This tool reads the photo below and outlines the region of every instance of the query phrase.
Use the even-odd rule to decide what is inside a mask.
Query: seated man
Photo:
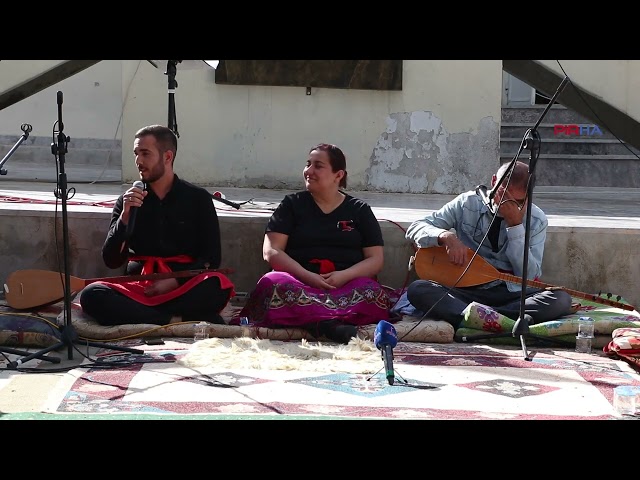
[[[115,269],[127,263],[127,274],[142,274],[219,268],[221,260],[221,244],[218,218],[211,194],[206,190],[181,179],[172,171],[177,148],[177,138],[173,131],[164,126],[154,125],[140,129],[135,135],[134,148],[135,161],[141,180],[146,184],[145,188],[131,187],[117,199],[112,212],[110,226],[101,252],[106,266]],[[214,270],[191,276],[127,282],[119,284],[102,281],[89,284],[80,294],[80,303],[84,311],[102,325],[135,324],[139,323],[163,325],[177,321],[208,321],[214,323],[224,323],[219,313],[235,293],[233,283],[224,275]]]
[[[525,239],[524,223],[529,177],[528,164],[517,161],[511,173],[506,172],[510,164],[502,165],[493,176],[491,186],[495,186],[498,179],[507,173],[505,180],[500,184],[492,201],[496,210],[495,216],[474,190],[462,193],[435,212],[410,224],[405,237],[411,240],[419,247],[432,247],[440,245],[445,247],[449,261],[458,266],[465,266],[470,262],[469,249],[478,250],[478,254],[499,271],[522,277]],[[463,312],[471,302],[481,303],[514,320],[519,318],[521,302],[521,284],[495,280],[476,286],[456,287],[452,284],[458,279],[453,277],[451,285],[446,286],[427,279],[416,280],[408,286],[406,297],[413,307],[433,318],[445,320],[457,329],[464,318]],[[571,295],[563,290],[548,290],[526,287],[525,314],[531,315],[532,323],[541,323],[572,313],[571,307],[572,301]],[[527,279],[540,278],[548,222],[545,214],[540,208],[532,204],[527,271]]]

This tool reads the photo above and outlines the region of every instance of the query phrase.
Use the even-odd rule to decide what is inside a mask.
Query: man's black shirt
[[[211,194],[205,189],[182,180],[174,173],[174,183],[164,199],[160,200],[150,188],[136,216],[135,227],[130,239],[126,239],[126,226],[119,220],[123,207],[123,194],[119,196],[113,209],[108,233],[102,249],[103,260],[108,268],[117,269],[126,262],[130,255],[138,255],[160,257],[169,257],[179,255],[188,255],[194,258],[193,263],[182,263],[166,262],[173,271],[210,268],[219,268],[221,261],[221,247],[219,222]],[[143,263],[131,261],[127,266],[127,273],[132,274],[140,273]],[[128,244],[122,250],[122,245],[126,240]]]

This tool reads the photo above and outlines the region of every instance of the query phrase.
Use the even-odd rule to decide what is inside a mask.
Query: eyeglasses
[[[513,198],[510,192],[507,191],[503,185],[498,190],[501,196],[500,201],[500,205],[507,202],[515,202],[519,210],[522,210],[525,206],[527,199],[527,194],[522,198]]]

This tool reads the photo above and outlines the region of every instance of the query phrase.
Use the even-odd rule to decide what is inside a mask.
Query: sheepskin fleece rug
[[[178,361],[182,365],[193,368],[212,366],[219,368],[271,370],[291,370],[321,372],[341,372],[365,374],[378,372],[382,366],[381,353],[371,341],[358,338],[353,338],[348,345],[314,342],[310,342],[306,340],[286,342],[275,340],[242,337],[240,338],[213,338],[199,341],[193,344],[187,354]]]

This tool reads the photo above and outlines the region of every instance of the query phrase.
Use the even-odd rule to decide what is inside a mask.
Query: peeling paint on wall
[[[499,123],[488,117],[481,119],[476,132],[452,133],[447,131],[440,118],[428,111],[392,113],[386,120],[386,128],[377,141],[370,158],[370,165],[365,175],[368,190],[386,192],[455,194],[473,188],[480,183],[488,182],[499,166]]]

